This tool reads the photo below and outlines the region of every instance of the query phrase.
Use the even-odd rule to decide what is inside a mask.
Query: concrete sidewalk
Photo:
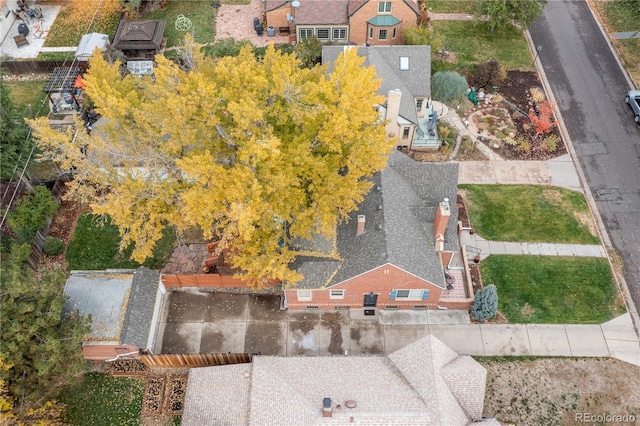
[[[547,243],[490,241],[485,239],[476,233],[472,234],[468,229],[464,229],[460,235],[461,244],[467,246],[468,254],[472,259],[475,254],[480,254],[482,260],[492,254],[523,255],[556,256],[593,257],[606,258],[607,255],[603,245],[575,244]]]

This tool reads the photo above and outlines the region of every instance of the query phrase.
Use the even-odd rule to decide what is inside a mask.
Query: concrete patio
[[[300,356],[388,354],[431,333],[459,354],[483,356],[556,356],[579,357],[612,357],[640,366],[640,343],[632,325],[630,315],[626,314],[600,325],[546,324],[472,324],[466,311],[451,310],[405,311],[377,311],[376,317],[365,317],[360,310],[342,311],[281,311],[279,296],[200,292],[194,289],[185,289],[167,294],[154,353],[249,353],[267,355]]]
[[[61,7],[38,4],[37,6],[42,8],[42,19],[29,19],[26,23],[29,29],[29,33],[26,38],[29,44],[18,48],[13,37],[18,35],[18,25],[23,22],[18,18],[13,24],[6,37],[1,41],[0,48],[1,51],[0,56],[4,58],[17,59],[23,59],[36,58],[43,49],[46,37]],[[75,47],[53,49],[65,51],[75,51]]]

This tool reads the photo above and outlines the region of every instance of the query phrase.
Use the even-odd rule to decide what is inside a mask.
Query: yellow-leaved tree
[[[120,76],[118,63],[111,65],[95,54],[83,83],[102,120],[90,135],[83,131],[61,133],[50,129],[44,118],[31,123],[46,155],[56,160],[64,170],[74,170],[73,194],[89,202],[95,214],[108,214],[119,228],[122,238],[121,249],[135,242],[132,258],[141,261],[150,256],[164,226],[175,225],[180,233],[198,224],[207,238],[220,240],[219,249],[229,247],[231,264],[243,271],[239,277],[257,282],[274,279],[295,282],[302,277],[287,267],[297,255],[290,247],[291,240],[320,234],[331,238],[339,221],[356,208],[372,185],[366,178],[384,167],[391,146],[375,107],[385,100],[376,94],[379,84],[374,69],[365,67],[355,49],[347,50],[336,62],[330,74],[325,67],[301,68],[298,60],[269,46],[263,59],[257,61],[247,46],[238,56],[215,59],[202,57],[187,37],[185,48],[192,63],[188,72],[163,57],[158,57],[153,77]]]

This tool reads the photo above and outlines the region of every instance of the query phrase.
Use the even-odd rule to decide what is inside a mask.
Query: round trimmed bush
[[[465,77],[453,71],[447,71],[443,72],[437,72],[433,75],[431,84],[432,94],[433,98],[445,102],[450,102],[459,99],[463,99],[467,93],[468,85]]]
[[[44,251],[47,255],[52,256],[57,256],[63,253],[65,248],[65,243],[61,239],[51,236],[46,236],[44,244]]]

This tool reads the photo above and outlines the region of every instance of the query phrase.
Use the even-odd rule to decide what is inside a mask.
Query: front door
[[[373,293],[373,292],[368,293],[370,294],[365,294],[363,303],[364,309],[364,314],[367,315],[375,315],[375,308],[377,304],[377,299],[378,295]]]

